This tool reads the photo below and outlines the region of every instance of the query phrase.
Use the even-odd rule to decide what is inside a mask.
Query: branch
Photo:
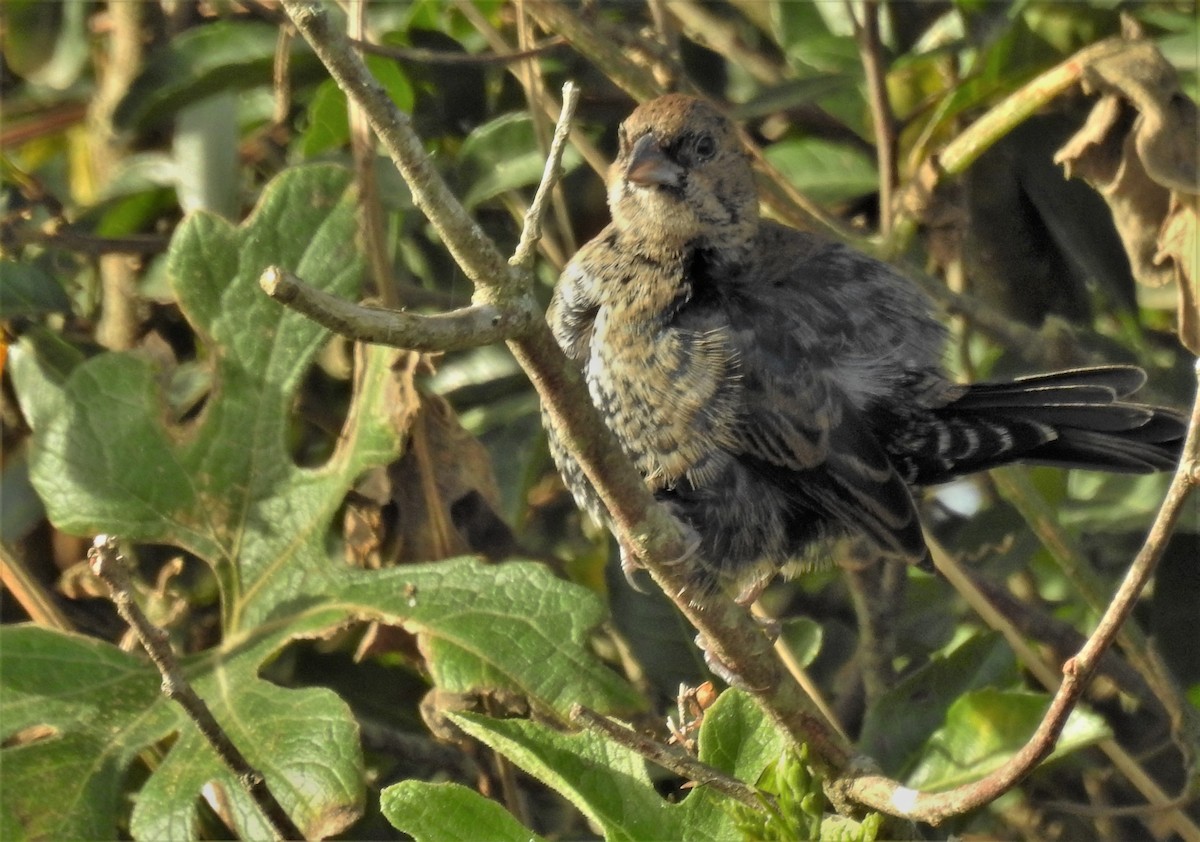
[[[763,810],[762,796],[752,787],[691,756],[686,752],[640,733],[625,725],[616,722],[576,703],[569,712],[572,722],[602,733],[615,742],[630,749],[659,766],[697,784],[707,786],[757,811]]]
[[[1008,502],[1014,506],[1037,536],[1074,591],[1080,595],[1088,606],[1099,615],[1104,609],[1106,601],[1099,578],[1089,565],[1084,551],[1062,527],[1046,514],[1054,508],[1034,485],[1025,469],[1010,465],[993,473],[997,487]],[[1172,730],[1177,736],[1186,728],[1197,734],[1197,715],[1176,684],[1169,669],[1138,624],[1130,623],[1120,629],[1118,640],[1130,663],[1168,714]]]
[[[926,537],[940,572],[985,623],[1002,634],[1023,665],[1048,692],[1057,693],[1062,687],[1063,658],[1052,665],[1026,640],[1016,622],[1004,613],[1003,606],[1008,603],[992,596],[995,591],[1005,593],[999,588],[988,588],[986,584],[977,580],[966,570],[931,536]],[[1155,807],[1170,803],[1170,798],[1135,759],[1115,740],[1110,738],[1099,741],[1096,748],[1107,756],[1115,768]],[[1186,816],[1177,813],[1169,818],[1183,837],[1193,840],[1200,839],[1200,833]],[[1106,662],[1118,660],[1112,650],[1106,650],[1097,662],[1096,672],[1104,671]],[[1080,639],[1086,646],[1086,640],[1080,635]]]
[[[569,82],[563,89],[563,103],[551,143],[541,181],[531,205],[525,215],[523,229],[519,243],[509,264],[529,271],[536,255],[536,246],[542,235],[542,224],[547,204],[553,193],[553,188],[561,176],[561,162],[571,130],[571,125],[579,98],[578,87]]]
[[[851,0],[844,0],[847,12],[851,20],[865,75],[875,137],[877,162],[879,174],[879,209],[880,231],[886,237],[890,231],[893,211],[892,192],[899,181],[896,158],[897,128],[886,85],[886,69],[879,32],[879,0],[866,0],[863,4],[863,20],[861,25],[854,13]]]
[[[263,775],[251,766],[221,727],[206,704],[191,687],[179,666],[165,632],[151,623],[133,597],[131,584],[124,557],[120,555],[116,538],[108,535],[98,535],[88,553],[92,571],[106,583],[119,615],[130,625],[162,676],[163,693],[182,707],[221,760],[234,774],[239,783],[261,811],[278,838],[301,841],[305,837],[269,789]]]
[[[49,230],[16,224],[7,220],[0,224],[0,242],[5,249],[33,245],[62,249],[86,255],[127,254],[153,255],[165,251],[169,243],[168,237],[150,234],[135,234],[122,237],[106,237],[83,232],[64,226]]]
[[[938,184],[946,177],[960,175],[994,144],[1043,107],[1080,81],[1084,68],[1098,57],[1126,49],[1128,43],[1119,38],[1110,38],[1084,48],[1055,67],[1041,74],[992,108],[951,141],[937,156],[926,159],[897,201],[895,223],[887,244],[886,253],[893,255],[904,253],[915,234],[919,218],[927,207]]]
[[[26,612],[30,620],[46,627],[63,631],[75,631],[74,625],[67,616],[59,607],[53,596],[31,572],[22,557],[10,550],[8,545],[0,542],[0,583]]]
[[[867,775],[835,782],[833,786],[840,797],[882,811],[936,824],[951,816],[969,811],[992,801],[1024,779],[1052,750],[1072,710],[1098,666],[1100,658],[1113,642],[1119,629],[1136,604],[1184,511],[1184,504],[1200,481],[1200,394],[1198,390],[1180,463],[1146,540],[1092,635],[1078,653],[1063,665],[1063,680],[1035,734],[1021,750],[1001,767],[977,782],[937,794],[917,792],[878,775]],[[1186,826],[1187,835],[1192,836],[1197,828],[1181,814],[1176,815]],[[1195,370],[1200,379],[1199,361]]]
[[[589,25],[567,5],[554,2],[533,2],[526,5],[528,11],[546,31],[553,32],[563,36],[576,49],[597,64],[605,75],[630,96],[639,102],[653,98],[662,92],[651,71],[632,60],[617,42],[602,35],[595,26]]]
[[[454,257],[476,285],[476,300],[531,318],[528,330],[508,340],[509,347],[539,393],[548,422],[573,454],[610,513],[618,538],[641,558],[650,574],[706,639],[710,653],[737,674],[767,713],[795,745],[810,744],[814,765],[827,774],[844,770],[852,757],[848,743],[825,725],[821,716],[772,655],[771,644],[753,619],[725,594],[711,595],[697,590],[681,566],[663,562],[683,557],[689,549],[678,523],[654,499],[593,406],[579,371],[567,361],[555,342],[529,291],[532,283],[530,272],[508,266],[459,204],[431,164],[406,115],[401,114],[351,50],[343,35],[330,26],[323,8],[295,0],[284,0],[284,7],[349,98],[359,101],[383,145],[412,189],[415,202],[436,226]],[[529,7],[536,15],[559,6],[537,3]]]
[[[474,305],[442,314],[422,315],[350,303],[309,285],[293,273],[274,265],[265,270],[258,283],[270,297],[340,335],[354,340],[425,352],[443,352],[476,347],[510,339],[528,330],[530,320],[525,312],[506,312],[487,304]]]
[[[353,44],[364,52],[400,61],[423,64],[458,66],[474,66],[500,64],[511,64],[527,59],[545,56],[566,43],[564,38],[557,35],[527,49],[502,52],[476,54],[379,44],[359,39],[350,39]]]
[[[476,286],[477,297],[494,304],[500,298],[512,301],[529,294],[524,274],[511,270],[495,245],[462,207],[430,160],[412,126],[411,118],[395,106],[384,88],[369,72],[344,35],[332,26],[325,5],[300,0],[284,0],[283,5],[296,27],[310,44],[341,89],[362,109],[386,150],[410,189],[415,206],[425,214],[456,261]]]

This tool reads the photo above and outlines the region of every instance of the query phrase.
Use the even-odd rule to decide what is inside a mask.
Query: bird
[[[556,284],[546,317],[557,344],[583,373],[591,400],[644,481],[689,537],[688,574],[700,589],[729,588],[744,605],[778,574],[803,569],[832,539],[852,536],[886,557],[931,566],[914,498],[914,490],[1015,461],[1097,470],[1140,473],[1173,469],[1187,428],[1180,413],[1130,400],[1147,378],[1140,368],[1111,364],[1035,375],[1004,382],[957,383],[945,371],[941,358],[948,335],[927,295],[900,271],[845,244],[762,218],[750,159],[732,122],[705,99],[670,93],[639,105],[618,128],[618,152],[606,179],[611,223],[573,255]],[[602,501],[568,449],[547,424],[551,454],[577,505],[606,523]],[[630,581],[640,562],[622,547],[622,565]]]

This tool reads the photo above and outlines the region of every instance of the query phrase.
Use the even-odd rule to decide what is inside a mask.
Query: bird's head
[[[609,172],[608,201],[617,228],[674,249],[694,244],[719,251],[736,250],[750,244],[758,223],[758,202],[749,160],[732,123],[703,100],[674,93],[645,103],[637,108],[619,128],[619,152]]]

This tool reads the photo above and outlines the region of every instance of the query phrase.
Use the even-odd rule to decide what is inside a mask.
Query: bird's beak
[[[624,175],[626,181],[641,186],[666,185],[677,184],[681,173],[680,167],[668,159],[656,141],[652,134],[645,134],[634,143]]]

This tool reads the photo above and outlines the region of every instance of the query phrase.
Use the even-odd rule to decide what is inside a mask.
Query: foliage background
[[[332,292],[432,311],[467,303],[472,292],[386,163],[356,137],[345,99],[272,3],[10,2],[4,7],[2,306],[6,343],[0,524],[5,574],[0,670],[4,836],[260,836],[266,831],[188,725],[157,692],[157,679],[79,564],[91,534],[115,531],[130,542],[148,611],[167,629],[198,686],[311,835],[450,837],[438,816],[462,816],[461,836],[522,834],[512,820],[450,780],[498,799],[544,836],[768,835],[704,788],[685,798],[678,782],[595,735],[566,737],[545,726],[577,702],[632,717],[661,734],[679,685],[707,677],[684,624],[665,600],[632,592],[611,571],[609,538],[575,513],[546,456],[534,393],[503,346],[433,357],[348,347],[261,296],[257,273],[279,262]],[[367,63],[417,127],[447,180],[503,250],[511,251],[543,161],[555,91],[570,78],[586,92],[538,270],[544,299],[564,259],[607,222],[600,175],[632,100],[614,80],[633,72],[649,86],[685,82],[727,103],[802,202],[788,216],[868,246],[892,216],[881,212],[877,117],[847,3],[792,2],[562,4],[379,2],[368,5],[367,40],[393,49]],[[1135,362],[1150,371],[1150,399],[1182,407],[1190,397],[1190,358],[1174,337],[1175,291],[1138,284],[1107,205],[1083,182],[1064,180],[1052,156],[1083,123],[1092,101],[1073,89],[1004,137],[924,209],[922,235],[893,257],[1036,332],[1032,349],[959,319],[947,364],[965,378],[1003,377],[1086,358]],[[826,566],[766,595],[796,653],[864,751],[912,786],[936,788],[976,777],[1020,744],[1039,719],[1047,697],[1006,644],[940,580],[901,571]],[[1200,666],[1193,619],[1200,592],[1193,516],[1177,533],[1137,619],[1154,643],[1132,631],[1071,727],[1063,754],[1013,793],[950,829],[1036,839],[1188,835],[1200,819],[1194,804],[1147,811],[1117,755],[1174,794],[1194,782]],[[929,495],[925,520],[965,566],[985,577],[1040,656],[1060,660],[1075,649],[1138,546],[1166,481],[1036,469],[1003,471]],[[1179,73],[1182,93],[1197,98],[1196,9],[1185,3],[961,3],[885,3],[879,45],[895,127],[895,192],[972,120],[1045,69],[1135,20]],[[781,792],[777,738],[742,697],[729,693],[706,716],[699,755],[720,768]],[[612,778],[587,786],[585,771],[599,764]],[[657,790],[683,802],[664,812]]]

